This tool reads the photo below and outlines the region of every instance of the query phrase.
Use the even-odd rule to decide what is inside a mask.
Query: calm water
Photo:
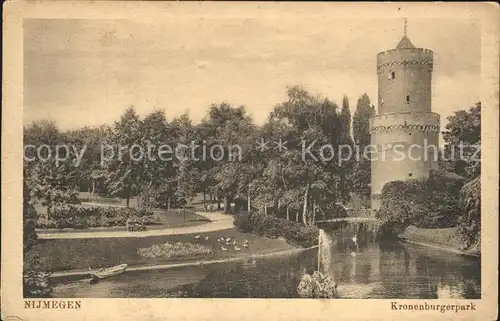
[[[353,224],[334,229],[327,230],[329,242],[322,250],[321,262],[325,262],[324,270],[332,275],[337,283],[340,296],[344,298],[461,298],[476,299],[480,298],[480,260],[409,244],[394,242],[375,242],[374,235],[363,225]],[[85,280],[62,284],[55,287],[53,297],[114,297],[118,298],[139,297],[145,298],[170,297],[268,298],[291,298],[298,297],[296,288],[304,271],[310,273],[318,267],[318,250],[314,249],[294,254],[280,255],[241,262],[226,263],[158,271],[127,272],[126,274],[91,285]],[[354,242],[353,235],[357,235]]]

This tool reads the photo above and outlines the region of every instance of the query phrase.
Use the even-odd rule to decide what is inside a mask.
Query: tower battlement
[[[439,132],[440,128],[440,115],[432,112],[417,112],[413,113],[409,112],[404,112],[400,113],[390,113],[373,116],[370,120],[370,131],[373,135],[376,132],[385,132],[393,130],[414,131],[418,131]]]
[[[381,52],[377,56],[377,73],[383,73],[388,69],[409,66],[416,67],[429,68],[432,72],[433,64],[433,51],[429,49],[421,48],[405,48],[403,49],[393,49]]]

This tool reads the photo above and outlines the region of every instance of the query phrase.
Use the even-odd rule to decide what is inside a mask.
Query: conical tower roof
[[[408,37],[407,34],[407,20],[405,17],[404,22],[404,34],[402,38],[396,48],[397,49],[414,49],[416,48],[412,43]]]
[[[405,34],[400,41],[396,48],[397,49],[412,49],[416,48],[412,43],[409,38],[408,38],[406,34]]]

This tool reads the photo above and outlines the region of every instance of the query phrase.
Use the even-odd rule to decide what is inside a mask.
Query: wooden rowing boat
[[[106,268],[102,268],[96,271],[92,271],[92,270],[89,266],[90,273],[93,279],[99,280],[119,275],[125,272],[127,267],[127,264],[120,264],[122,265],[117,265],[112,267]]]

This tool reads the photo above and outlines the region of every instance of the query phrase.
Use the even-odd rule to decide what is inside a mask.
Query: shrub
[[[382,203],[380,208],[376,215],[382,222],[380,231],[390,232],[394,228],[399,231],[410,225],[422,228],[443,228],[456,226],[461,212],[459,205],[459,192],[463,181],[461,177],[440,171],[433,171],[428,179],[422,180],[395,181],[387,183],[383,188],[381,197]],[[393,231],[393,235],[399,232]]]
[[[152,225],[155,221],[153,212],[147,209],[122,208],[104,207],[76,207],[67,205],[55,208],[49,219],[44,221],[40,220],[37,225],[40,228],[77,228],[102,227],[127,226],[127,220],[134,219],[138,225]]]
[[[130,231],[143,231],[147,229],[145,224],[142,218],[136,218],[129,218],[126,223],[127,230]]]
[[[23,210],[23,245],[24,253],[30,250],[36,243],[38,237],[36,233],[35,229],[37,222],[37,214],[35,209],[33,205],[29,203],[29,194],[27,198],[25,194],[25,198]]]
[[[235,215],[233,224],[241,231],[245,233],[249,233],[254,231],[251,219],[250,218],[250,214],[239,214]]]
[[[334,281],[329,275],[325,275],[318,271],[314,271],[312,275],[308,274],[303,275],[297,289],[298,294],[302,297],[307,298],[333,298],[337,297],[336,284]]]
[[[42,271],[40,264],[40,258],[39,254],[32,249],[24,255],[23,270],[23,296],[26,298],[49,298],[52,291],[52,288],[49,282],[49,273]]]
[[[248,214],[238,214],[235,216],[234,223],[238,230],[249,233],[250,232],[260,235],[274,238],[283,237],[290,243],[296,245],[304,247],[310,247],[318,244],[318,228],[314,226],[305,226],[299,223],[286,220],[269,215],[265,215],[258,213],[250,213]]]

